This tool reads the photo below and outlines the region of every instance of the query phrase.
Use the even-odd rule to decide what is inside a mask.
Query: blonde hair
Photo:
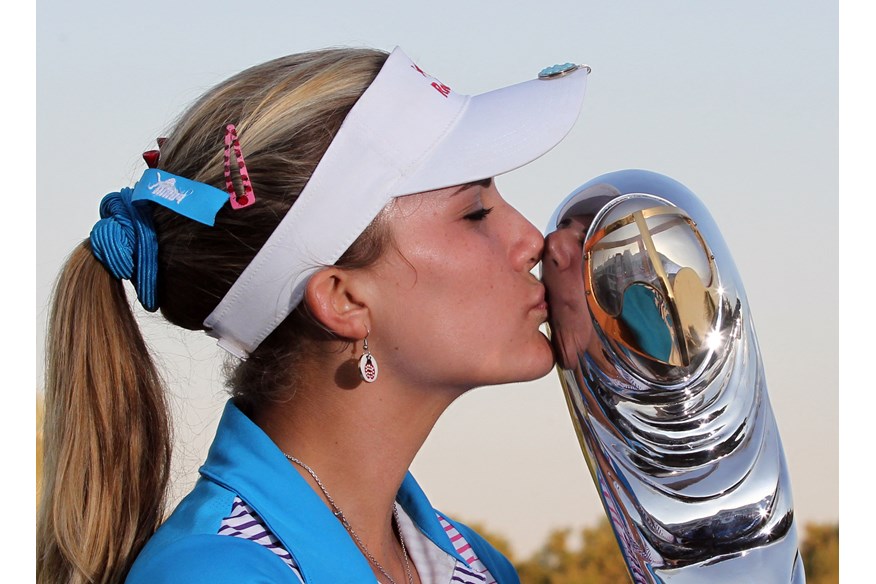
[[[37,582],[122,582],[137,554],[162,521],[171,455],[171,434],[161,378],[151,358],[121,284],[94,258],[87,240],[74,250],[57,280],[49,324],[45,392],[43,487],[37,522]],[[297,198],[353,104],[375,77],[387,56],[384,52],[364,49],[333,49],[284,57],[253,67],[223,82],[203,96],[181,118],[162,148],[160,169],[224,189],[223,160],[224,127],[235,123],[258,203],[240,212],[222,208],[213,227],[204,226],[155,205],[153,216],[159,243],[158,296],[162,314],[172,323],[191,330],[203,330],[203,323]],[[233,371],[229,382],[234,398],[245,410],[256,410],[289,391],[297,368],[315,344],[330,337],[299,308],[254,353]],[[378,259],[391,237],[379,217],[336,264],[342,267],[362,267]]]

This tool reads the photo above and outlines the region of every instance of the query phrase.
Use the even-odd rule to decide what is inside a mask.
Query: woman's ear
[[[320,270],[313,274],[306,285],[304,300],[309,311],[321,324],[340,337],[353,340],[363,339],[367,335],[370,315],[366,300],[363,295],[358,293],[356,273],[331,266]]]

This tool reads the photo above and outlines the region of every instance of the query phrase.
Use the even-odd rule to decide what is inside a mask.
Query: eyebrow
[[[488,188],[492,182],[492,177],[468,183],[462,185],[455,191],[450,195],[453,196],[459,194],[471,188],[478,186],[484,188]]]

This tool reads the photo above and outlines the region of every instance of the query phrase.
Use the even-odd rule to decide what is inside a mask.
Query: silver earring
[[[378,368],[377,361],[370,352],[368,348],[368,335],[370,335],[370,331],[367,331],[363,344],[363,353],[358,362],[359,371],[361,379],[367,383],[372,383],[377,379],[378,373]]]

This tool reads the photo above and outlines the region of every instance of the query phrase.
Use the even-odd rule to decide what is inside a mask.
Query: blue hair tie
[[[157,274],[157,238],[151,216],[151,211],[146,203],[132,202],[133,190],[125,187],[120,192],[110,193],[103,198],[100,204],[100,219],[94,226],[90,235],[91,248],[94,255],[110,272],[116,279],[128,279],[134,285],[139,301],[147,311],[153,312],[158,308],[156,296]]]

